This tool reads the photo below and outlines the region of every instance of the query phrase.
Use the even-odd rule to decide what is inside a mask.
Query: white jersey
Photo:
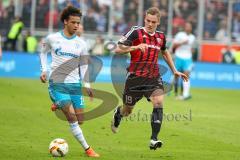
[[[184,59],[191,59],[192,57],[192,49],[194,46],[195,40],[195,36],[193,34],[189,34],[189,35],[185,32],[180,32],[178,33],[177,33],[175,37],[173,42],[175,43],[179,43],[183,42],[187,40],[189,42],[187,43],[182,45],[177,48],[176,47],[175,53],[176,57],[178,57]]]
[[[56,33],[48,35],[43,41],[40,55],[41,65],[41,71],[47,71],[47,53],[51,52],[52,60],[50,68],[50,72],[49,76],[54,82],[65,83],[79,83],[84,74],[85,74],[87,65],[81,65],[79,68],[79,62],[81,58],[80,56],[87,55],[88,55],[86,43],[80,38],[78,36],[74,35],[70,38],[66,37],[62,31]]]

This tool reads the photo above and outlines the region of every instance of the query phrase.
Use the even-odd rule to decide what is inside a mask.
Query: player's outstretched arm
[[[175,76],[180,77],[185,81],[188,81],[188,77],[184,74],[180,72],[177,71],[175,67],[174,63],[170,54],[168,50],[167,49],[164,51],[162,51],[162,54],[164,59],[167,63],[171,70]]]
[[[141,44],[140,44],[136,46],[127,46],[122,44],[118,44],[116,49],[113,51],[117,54],[123,54],[128,53],[135,50],[140,49],[143,53],[147,48],[148,47],[147,44],[143,43]]]

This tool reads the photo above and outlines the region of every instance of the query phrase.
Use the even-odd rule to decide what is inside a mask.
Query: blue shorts
[[[177,70],[181,72],[185,72],[186,71],[190,72],[192,70],[193,64],[192,59],[184,59],[177,57],[175,59],[175,65]]]
[[[66,105],[72,104],[74,108],[78,109],[80,108],[84,108],[84,100],[83,98],[81,89],[82,87],[80,83],[57,83],[49,82],[49,86],[48,89],[50,97],[53,103],[57,105],[60,108],[64,107]]]

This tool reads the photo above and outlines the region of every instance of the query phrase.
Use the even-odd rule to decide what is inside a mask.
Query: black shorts
[[[158,89],[162,90],[162,94],[164,89],[163,87],[163,83],[161,77],[153,78],[140,77],[133,74],[130,74],[127,78],[126,82],[125,83],[125,87],[123,95],[123,103],[126,105],[133,106],[144,96],[146,97],[149,102],[151,100],[149,99],[153,92]]]

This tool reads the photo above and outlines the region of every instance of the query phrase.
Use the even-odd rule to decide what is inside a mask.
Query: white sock
[[[83,133],[78,123],[79,122],[75,122],[73,123],[69,123],[70,125],[71,131],[76,139],[78,140],[84,149],[85,150],[89,148],[89,146],[86,141],[84,137]]]
[[[183,96],[184,98],[190,96],[190,80],[189,80],[186,82],[183,81]]]

